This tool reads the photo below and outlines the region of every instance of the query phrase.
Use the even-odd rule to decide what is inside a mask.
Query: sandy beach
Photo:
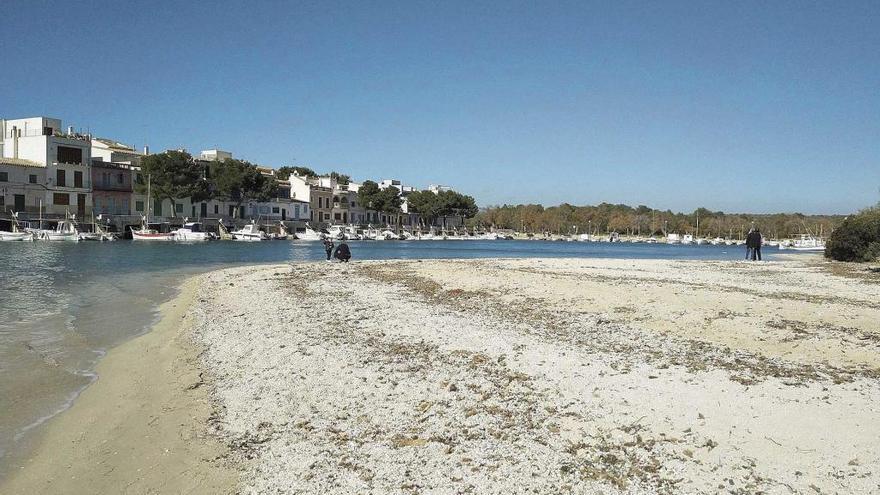
[[[34,457],[0,488],[3,493],[864,493],[880,491],[880,274],[863,266],[827,264],[810,256],[775,262],[549,259],[303,263],[228,269],[196,277],[163,310],[164,318],[154,331],[111,351],[98,369],[100,380],[69,410],[51,422]]]

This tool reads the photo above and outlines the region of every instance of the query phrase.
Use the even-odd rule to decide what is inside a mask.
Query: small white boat
[[[325,234],[317,231],[311,228],[309,224],[306,224],[305,231],[296,233],[296,237],[301,240],[310,241],[319,241],[325,239]]]
[[[241,229],[237,231],[233,231],[232,234],[235,240],[244,241],[259,241],[268,240],[268,236],[262,231],[258,227],[254,220],[251,223],[246,225]]]
[[[725,244],[725,240],[724,239],[720,237],[717,237],[708,242],[713,245],[723,245]]]
[[[0,241],[30,241],[34,239],[33,233],[25,230],[22,230],[18,222],[18,213],[13,211],[11,219],[11,231],[4,231],[0,230]]]
[[[198,222],[185,222],[183,227],[171,232],[174,234],[174,240],[179,241],[205,241],[215,239],[215,234],[205,231],[202,224]]]
[[[710,241],[704,238],[697,238],[695,242],[698,245],[705,245],[710,243]]]
[[[681,244],[686,245],[694,244],[695,242],[692,234],[686,234],[681,237]]]
[[[80,235],[74,221],[74,217],[68,214],[66,219],[59,222],[54,230],[47,230],[43,231],[43,239],[51,241],[67,241],[78,242],[80,239]]]
[[[653,235],[645,240],[645,243],[652,244],[654,244],[658,242],[658,241]]]
[[[825,243],[824,239],[807,234],[801,234],[798,239],[790,240],[779,243],[779,250],[811,251],[824,251],[825,247]]]
[[[332,225],[327,228],[328,237],[334,240],[343,240],[347,239],[345,226],[341,225]]]
[[[147,211],[145,215],[142,215],[142,221],[141,228],[136,230],[134,227],[130,227],[133,240],[144,241],[171,241],[175,238],[173,233],[162,233],[157,230],[149,228],[148,216],[150,212],[151,198],[151,175],[147,175]]]
[[[146,216],[142,216],[142,223],[140,229],[135,229],[134,227],[130,227],[133,240],[142,241],[170,241],[174,240],[175,234],[172,232],[168,232],[164,233],[157,230],[149,228],[149,225],[147,221]]]
[[[391,230],[385,230],[380,233],[381,238],[385,240],[398,240],[401,238]]]
[[[668,233],[667,236],[666,243],[669,244],[681,244],[681,239],[678,233]]]

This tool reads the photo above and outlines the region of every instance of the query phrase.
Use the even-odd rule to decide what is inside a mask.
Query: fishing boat
[[[214,239],[216,237],[213,233],[205,231],[203,225],[199,222],[187,222],[185,218],[184,226],[171,232],[174,236],[174,240],[179,241],[205,241]]]
[[[681,237],[681,244],[686,245],[694,244],[695,242],[692,234],[686,234]]]
[[[328,235],[330,239],[337,240],[343,240],[347,239],[345,227],[341,225],[332,225],[327,228]]]
[[[669,244],[679,244],[681,243],[681,239],[678,233],[668,233],[667,236],[666,243]]]
[[[269,238],[272,240],[286,240],[290,237],[290,233],[288,232],[287,228],[283,222],[279,221],[278,232],[269,234]]]
[[[130,227],[133,240],[146,241],[170,241],[174,240],[175,234],[172,232],[159,232],[158,230],[150,228],[146,216],[142,216],[142,223],[140,229],[135,229],[134,227]]]
[[[307,223],[304,231],[296,233],[296,237],[301,240],[310,241],[317,241],[325,239],[325,234],[317,231],[311,228],[311,226]]]
[[[232,240],[235,238],[228,229],[223,223],[221,219],[218,223],[218,230],[219,236],[218,234],[219,239],[224,240]]]
[[[385,230],[380,233],[380,237],[385,240],[398,240],[401,238],[391,230]]]
[[[779,249],[782,250],[809,251],[824,251],[825,247],[825,243],[824,239],[808,234],[801,234],[798,239],[790,240],[779,243]]]
[[[151,176],[147,175],[147,202],[146,200],[147,209],[146,214],[141,216],[141,228],[136,230],[134,227],[130,227],[133,240],[144,241],[170,241],[174,239],[174,234],[169,232],[165,233],[149,228],[149,216],[151,201]]]
[[[92,222],[92,232],[80,232],[79,234],[80,240],[87,241],[111,241],[116,240],[116,236],[114,233],[110,232],[98,223],[93,215]],[[97,220],[101,220],[102,216],[98,215]]]
[[[43,240],[56,241],[67,241],[78,242],[80,239],[80,234],[75,223],[75,216],[71,215],[67,212],[65,219],[58,222],[54,230],[47,230],[43,231]]]
[[[34,239],[33,233],[21,229],[18,220],[18,212],[12,212],[10,221],[11,225],[11,231],[4,231],[0,230],[0,241],[22,241],[27,240],[29,241]]]
[[[259,241],[268,240],[268,236],[264,232],[260,230],[256,222],[252,220],[251,223],[247,224],[237,231],[233,231],[232,234],[235,240],[244,241]]]

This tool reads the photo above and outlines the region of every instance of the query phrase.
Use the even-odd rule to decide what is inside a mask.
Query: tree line
[[[549,232],[563,234],[583,233],[602,234],[611,232],[659,236],[667,233],[696,234],[699,221],[699,234],[706,237],[741,237],[753,226],[759,227],[766,236],[783,238],[802,233],[829,233],[843,222],[844,215],[806,215],[799,213],[756,214],[740,213],[728,213],[699,208],[690,213],[675,213],[670,210],[661,211],[642,205],[635,207],[622,204],[605,203],[588,206],[575,206],[568,203],[547,208],[539,204],[492,206],[481,211],[471,220],[472,225],[514,230],[533,233]]]
[[[142,157],[140,178],[135,184],[136,192],[145,193],[147,188],[146,177],[150,177],[151,193],[155,199],[174,201],[187,197],[194,203],[216,198],[235,203],[236,211],[241,204],[250,201],[265,202],[277,197],[277,179],[286,180],[294,172],[301,176],[318,177],[317,173],[310,168],[286,166],[278,169],[274,177],[262,174],[254,164],[243,160],[227,159],[215,162],[205,162],[194,160],[190,154],[182,151],[168,151]],[[407,195],[408,211],[419,214],[426,226],[448,217],[457,217],[463,220],[476,216],[478,210],[474,198],[450,190],[436,194],[430,191],[415,191]],[[393,186],[381,190],[376,182],[367,179],[361,186],[358,193],[358,201],[365,208],[392,215],[400,215],[402,211],[402,199],[399,189]],[[349,184],[351,179],[349,175],[333,171],[328,175],[342,185]]]
[[[220,199],[235,203],[236,209],[246,201],[269,201],[277,196],[277,184],[273,177],[266,176],[260,172],[254,164],[242,160],[234,159],[206,163],[194,160],[190,154],[182,151],[168,151],[146,156],[141,159],[141,173],[135,183],[135,190],[140,193],[146,193],[148,176],[151,196],[159,201],[168,200],[174,203],[177,199],[189,198],[192,203],[215,199]],[[172,215],[176,211],[172,208]]]

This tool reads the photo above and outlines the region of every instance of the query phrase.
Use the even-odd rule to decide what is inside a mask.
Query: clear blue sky
[[[154,150],[184,147],[192,152],[217,147],[269,167],[291,164],[346,171],[356,178],[398,178],[418,186],[441,182],[476,197],[480,205],[525,202],[589,204],[608,201],[689,211],[699,206],[728,211],[786,211],[846,213],[880,201],[880,2],[708,2],[344,2],[98,2],[4,0],[0,6],[0,46],[3,60],[0,117],[46,115],[140,147],[146,142]]]

